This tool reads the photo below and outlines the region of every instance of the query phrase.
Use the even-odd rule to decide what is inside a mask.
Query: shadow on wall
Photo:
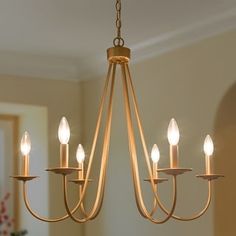
[[[216,183],[217,187],[215,189],[215,205],[214,222],[215,236],[230,236],[235,235],[235,222],[236,202],[235,204],[236,194],[235,182],[236,180],[236,82],[227,92],[221,101],[216,115],[214,127],[214,136],[216,140],[216,153],[214,162],[215,164],[215,170],[218,174],[224,172],[226,178]]]

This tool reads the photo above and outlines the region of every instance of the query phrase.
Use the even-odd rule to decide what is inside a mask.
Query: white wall
[[[213,127],[218,105],[229,87],[235,82],[236,40],[236,32],[232,31],[197,43],[135,65],[131,65],[134,83],[136,88],[149,150],[156,141],[161,148],[161,158],[160,165],[163,167],[168,165],[168,145],[166,137],[166,131],[170,118],[175,117],[179,125],[181,134],[180,147],[180,162],[182,167],[193,167],[194,171],[179,178],[178,185],[179,194],[176,212],[181,215],[191,215],[201,209],[204,204],[207,194],[207,185],[201,180],[196,179],[193,175],[204,172],[204,155],[202,149],[203,141],[207,133],[213,134]],[[85,235],[111,236],[130,235],[140,236],[147,235],[169,235],[214,236],[214,203],[203,217],[193,222],[183,223],[171,220],[167,223],[159,226],[150,223],[141,217],[136,209],[132,186],[126,129],[123,111],[123,102],[121,92],[120,78],[116,79],[118,90],[115,99],[109,167],[105,197],[102,211],[97,219],[85,225]],[[95,125],[98,103],[104,81],[104,79],[83,82],[84,115],[83,120],[85,127],[85,139],[87,151],[91,146],[91,140]],[[162,186],[162,199],[170,198],[170,183]],[[145,167],[141,161],[141,179],[148,175],[143,171]],[[139,147],[139,158],[144,158]]]
[[[32,106],[17,104],[4,103],[0,103],[0,114],[17,115],[20,119],[20,134],[19,141],[21,136],[26,129],[29,132],[32,144],[32,150],[30,156],[30,175],[40,176],[40,180],[35,180],[29,183],[29,198],[33,209],[39,213],[47,216],[49,213],[49,206],[48,185],[49,179],[47,174],[41,175],[46,166],[48,166],[48,138],[47,134],[48,130],[47,117],[47,107]],[[21,229],[27,229],[30,236],[49,235],[49,229],[48,224],[43,224],[39,221],[34,219],[28,212],[24,206],[24,203],[22,197],[22,188],[21,188],[20,194],[21,198],[20,203],[21,208],[20,215]],[[21,167],[22,161],[22,157],[19,151],[19,167]],[[8,176],[12,175],[14,173],[8,173]]]
[[[58,125],[62,116],[67,116],[71,128],[70,151],[71,156],[70,161],[70,165],[75,165],[75,152],[80,138],[81,139],[82,128],[80,120],[81,99],[80,98],[80,88],[79,83],[54,80],[50,80],[37,78],[29,78],[13,76],[0,75],[0,102],[8,103],[21,104],[32,106],[43,107],[47,107],[47,114],[48,130],[47,134],[48,142],[48,157],[47,164],[38,165],[36,174],[43,176],[48,175],[43,170],[48,167],[56,167],[59,163],[59,143],[57,135]],[[64,205],[61,179],[56,175],[50,174],[49,177],[48,187],[49,191],[49,204],[47,209],[49,210],[50,217],[58,217],[66,214]],[[49,235],[63,236],[69,233],[71,236],[81,234],[82,230],[82,226],[73,222],[72,220],[67,220],[59,223],[49,224],[39,222],[40,226],[46,225],[49,229]],[[34,123],[34,127],[33,132],[37,133],[40,126],[40,122],[35,114],[31,120],[26,120],[26,125]],[[77,189],[70,186],[74,191],[70,191],[70,197],[72,200],[71,206],[77,199]],[[33,148],[37,149],[43,155],[46,149],[41,148],[41,143],[37,142],[33,142]],[[45,181],[42,179],[33,182],[38,185],[42,183],[44,191],[40,192],[40,196],[46,194]],[[32,166],[33,168],[33,163],[38,164],[42,157],[36,158],[32,157]],[[31,232],[37,233],[37,232],[41,233],[41,227],[35,229]],[[23,204],[21,208],[25,210],[25,206]],[[35,193],[30,192],[30,197]],[[40,212],[43,213],[41,210],[45,210],[40,207]],[[36,204],[32,206],[36,208]],[[45,141],[41,138],[39,139],[43,141]]]

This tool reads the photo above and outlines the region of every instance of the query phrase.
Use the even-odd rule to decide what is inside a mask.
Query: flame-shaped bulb
[[[153,162],[154,163],[158,163],[160,159],[160,154],[158,146],[155,144],[154,144],[152,148],[151,154],[151,158]]]
[[[62,117],[62,118],[59,125],[58,132],[58,137],[61,144],[67,144],[69,142],[70,136],[70,130],[68,122],[66,118],[64,117]]]
[[[211,137],[209,136],[211,135],[207,135],[205,139],[203,148],[204,148],[205,155],[211,156],[213,154],[214,150],[214,145]]]
[[[85,154],[83,146],[80,144],[79,143],[76,153],[77,162],[81,164],[82,163],[84,162],[85,158]]]
[[[29,134],[26,130],[26,133],[25,131],[22,137],[20,146],[22,155],[26,156],[29,155],[31,148],[31,143]]]
[[[177,145],[179,141],[180,135],[179,133],[179,129],[177,124],[174,118],[172,118],[169,124],[167,134],[168,140],[171,145]]]

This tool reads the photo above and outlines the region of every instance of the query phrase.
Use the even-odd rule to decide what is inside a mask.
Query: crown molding
[[[134,63],[163,54],[168,52],[191,44],[210,37],[223,33],[227,31],[234,30],[236,29],[236,8],[234,8],[221,14],[198,22],[194,24],[189,25],[186,27],[175,30],[147,40],[144,42],[139,43],[131,47],[134,59]]]
[[[47,79],[52,79],[70,81],[81,81],[100,78],[101,76],[105,74],[106,66],[106,59],[105,54],[94,57],[91,55],[87,58],[78,58],[62,57],[43,55],[34,55],[12,52],[0,52],[0,74],[40,78]],[[144,60],[155,57],[168,52],[191,44],[212,36],[236,29],[236,8],[232,8],[232,9],[214,17],[209,18],[187,26],[149,39],[143,42],[131,46],[132,52],[132,62],[137,63]]]

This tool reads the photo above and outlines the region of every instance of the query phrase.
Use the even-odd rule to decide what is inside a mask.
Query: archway
[[[215,201],[214,224],[215,236],[230,236],[235,235],[235,219],[236,205],[235,201],[236,197],[236,190],[235,186],[236,176],[236,82],[227,92],[221,101],[216,115],[214,127],[214,135],[216,142],[216,151],[214,163],[215,163],[215,172],[219,172],[223,170],[226,177],[223,181],[219,181],[217,184],[217,188],[215,188]]]

